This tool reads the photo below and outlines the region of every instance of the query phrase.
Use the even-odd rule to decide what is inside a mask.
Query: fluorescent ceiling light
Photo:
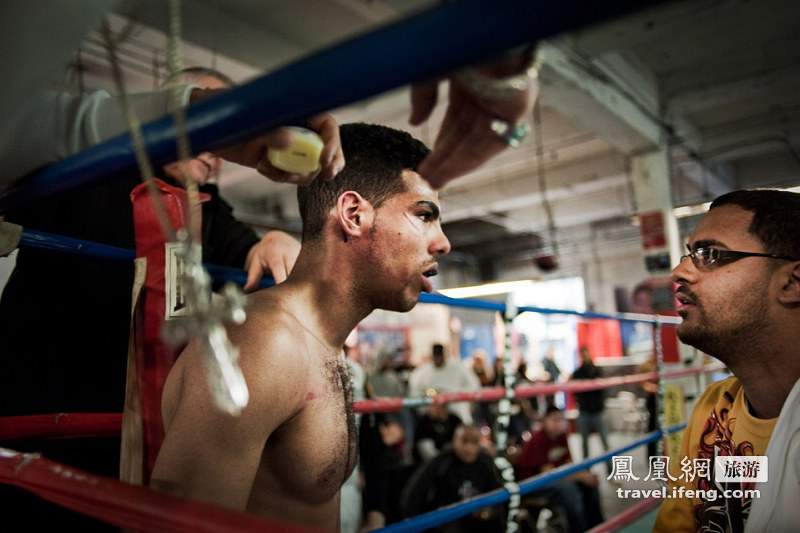
[[[467,298],[497,294],[509,293],[533,285],[533,280],[523,280],[491,283],[474,286],[446,289],[442,289],[437,292],[443,295],[452,298]]]

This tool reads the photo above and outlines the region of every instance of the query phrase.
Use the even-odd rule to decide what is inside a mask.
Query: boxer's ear
[[[337,220],[344,239],[363,237],[367,229],[371,227],[374,220],[374,208],[370,202],[365,199],[358,193],[354,191],[346,191],[339,196],[337,203]]]

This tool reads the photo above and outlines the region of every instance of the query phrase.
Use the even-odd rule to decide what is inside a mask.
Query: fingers
[[[260,160],[255,169],[262,175],[274,182],[292,184],[300,186],[307,186],[320,174],[320,170],[307,174],[289,173],[275,167],[265,157],[264,161]]]
[[[266,147],[282,150],[290,148],[294,140],[294,135],[290,129],[281,127],[268,133],[260,137]]]
[[[429,182],[433,188],[440,189],[452,180],[478,168],[507,147],[505,143],[487,137],[483,134],[478,135],[468,134],[459,139],[456,143],[441,144],[437,143],[436,147],[423,161],[418,168],[418,173]]]
[[[281,283],[287,279],[289,270],[283,259],[285,259],[281,256],[276,258],[270,263],[269,268],[276,283],[276,284]]]
[[[276,167],[270,162],[268,155],[270,147],[271,148],[280,150],[290,148],[294,140],[294,134],[287,128],[279,128],[259,138],[263,145],[259,153],[254,167],[260,174],[277,183],[285,183],[305,186],[311,183],[319,174],[319,170],[306,174],[290,173]]]
[[[270,272],[276,284],[281,283],[286,280],[291,269],[286,262],[286,257],[279,253],[272,253],[265,249],[266,257],[256,255],[250,263],[248,267],[248,273],[246,282],[243,288],[247,292],[258,288],[259,283],[262,277],[265,273]]]
[[[345,159],[340,145],[336,146],[326,145],[321,155],[321,176],[323,180],[330,181],[344,169],[345,165]],[[323,161],[327,161],[327,163],[323,163]]]
[[[263,268],[258,260],[253,260],[250,264],[248,268],[248,273],[246,282],[243,288],[246,292],[256,289],[262,276]]]
[[[429,116],[436,104],[438,96],[438,88],[439,82],[436,80],[413,84],[411,88],[411,105],[412,109],[409,121],[412,125],[418,125],[426,120]]]
[[[429,154],[418,167],[418,172],[434,189],[439,190],[448,182],[453,178],[441,169],[447,156],[439,152],[434,151]]]
[[[508,141],[494,132],[491,127],[492,120],[498,118],[513,125],[518,123],[531,109],[538,93],[538,86],[534,80],[526,90],[501,99],[494,99],[477,96],[455,78],[451,78],[449,85],[449,103],[432,151],[420,165],[417,170],[434,188],[439,189],[453,179],[476,169],[509,147]],[[412,108],[411,123],[416,124],[427,119],[436,103],[437,83],[426,82],[412,86]]]
[[[300,243],[293,237],[284,231],[274,230],[266,233],[259,242],[252,247],[248,255],[246,266],[248,274],[245,290],[255,289],[263,273],[269,271],[277,284],[286,280],[294,265],[300,250]]]
[[[482,151],[486,148],[480,145],[481,137],[485,136],[484,129],[485,113],[460,91],[455,90],[451,83],[449,98],[449,103],[432,151],[418,167],[418,172],[436,189],[442,188],[446,183],[465,172],[474,168],[475,161],[482,159],[476,155],[476,151]]]
[[[449,109],[443,122],[433,150],[418,167],[418,171],[435,189],[440,189],[452,180],[479,167],[492,157],[507,147],[506,143],[490,131],[488,124],[488,118],[466,105],[463,109],[458,107]]]
[[[322,179],[327,180],[333,179],[344,167],[345,163],[344,155],[342,150],[338,124],[332,115],[324,113],[310,118],[308,124],[312,129],[318,132],[324,143],[324,147],[320,157],[321,174]]]

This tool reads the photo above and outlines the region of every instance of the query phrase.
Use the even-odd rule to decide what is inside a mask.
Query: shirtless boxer
[[[302,250],[288,279],[282,284],[250,295],[247,322],[229,329],[230,340],[240,349],[240,364],[250,390],[249,404],[237,418],[218,412],[207,389],[201,356],[196,345],[191,343],[177,361],[165,385],[162,408],[167,433],[151,477],[154,488],[291,523],[328,530],[339,529],[339,489],[354,467],[358,451],[348,377],[342,349],[346,336],[375,308],[406,312],[415,306],[421,292],[433,290],[428,277],[437,274],[437,259],[449,252],[450,244],[441,229],[437,192],[414,170],[429,150],[405,133],[375,125],[353,124],[341,127],[342,146],[348,164],[333,181],[316,180],[311,186],[297,189],[303,225]]]

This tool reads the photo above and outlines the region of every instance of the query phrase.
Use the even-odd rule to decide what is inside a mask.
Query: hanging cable
[[[115,85],[122,106],[125,119],[129,129],[136,159],[142,180],[147,184],[150,197],[154,199],[155,211],[158,217],[162,230],[169,240],[176,240],[175,233],[169,220],[162,203],[158,201],[159,195],[153,181],[154,175],[152,166],[146,151],[140,122],[133,109],[126,90],[117,52],[117,44],[125,39],[132,29],[132,23],[128,23],[123,29],[119,36],[115,38],[109,24],[107,18],[103,23],[101,31],[108,53]]]
[[[548,198],[547,191],[542,130],[541,111],[540,99],[536,99],[533,109],[533,122],[536,151],[537,169],[537,174],[540,192],[542,197],[542,202],[547,218],[547,222],[549,246],[551,251],[551,259],[549,263],[544,261],[544,257],[537,258],[537,265],[544,270],[554,269],[557,265],[558,249],[557,232],[551,204]]]
[[[182,99],[182,88],[180,84],[175,84],[170,90],[172,113],[176,128],[176,136],[177,152],[180,164],[179,166],[184,187],[187,191],[190,207],[186,211],[185,228],[188,233],[185,242],[194,246],[201,246],[200,229],[200,207],[197,184],[190,174],[189,163],[191,156],[191,148],[188,139],[185,110]],[[176,76],[182,69],[180,37],[182,33],[180,11],[180,0],[168,0],[169,17],[168,62],[170,76]]]

